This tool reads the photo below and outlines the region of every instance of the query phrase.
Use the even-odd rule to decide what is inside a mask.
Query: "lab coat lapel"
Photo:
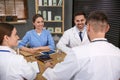
[[[86,40],[88,40],[87,34],[86,30],[85,33],[83,37],[83,42],[82,40],[83,44]]]
[[[81,41],[78,33],[77,32],[75,26],[73,29],[73,35],[76,42],[77,43],[81,43]]]

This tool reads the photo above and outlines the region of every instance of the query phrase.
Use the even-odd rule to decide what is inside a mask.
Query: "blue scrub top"
[[[40,35],[38,35],[36,31],[33,29],[27,32],[26,33],[22,40],[20,42],[18,46],[20,48],[27,45],[28,44],[30,48],[38,47],[43,46],[49,46],[50,50],[50,52],[47,52],[48,54],[54,52],[55,46],[54,41],[52,37],[52,36],[48,30],[43,29]]]

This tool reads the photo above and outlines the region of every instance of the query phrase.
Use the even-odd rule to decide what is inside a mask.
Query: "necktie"
[[[82,32],[79,32],[79,36],[82,42]]]

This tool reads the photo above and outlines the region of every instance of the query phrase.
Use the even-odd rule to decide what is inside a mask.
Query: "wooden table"
[[[42,76],[42,75],[45,70],[45,64],[42,62],[36,59],[35,56],[41,55],[39,54],[32,54],[22,51],[19,52],[25,57],[26,60],[27,58],[27,61],[31,61],[31,62],[33,61],[37,61],[39,66],[40,72],[39,74],[38,72],[36,79],[34,80],[47,80],[43,77]],[[52,57],[52,62],[54,65],[59,62],[63,61],[64,57],[65,57],[65,53],[61,53],[59,54],[57,53],[52,53],[54,54],[50,54],[51,59]]]

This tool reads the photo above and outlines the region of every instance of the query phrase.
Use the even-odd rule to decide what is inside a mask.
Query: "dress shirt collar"
[[[81,32],[82,32],[82,35],[80,36],[84,37],[86,30],[86,24]],[[76,27],[78,26],[74,26],[75,28],[75,30],[79,36],[79,32],[80,32],[78,28]]]
[[[86,24],[81,32],[84,33],[86,30]],[[74,26],[78,34],[80,32],[78,28],[76,27],[78,26]]]

